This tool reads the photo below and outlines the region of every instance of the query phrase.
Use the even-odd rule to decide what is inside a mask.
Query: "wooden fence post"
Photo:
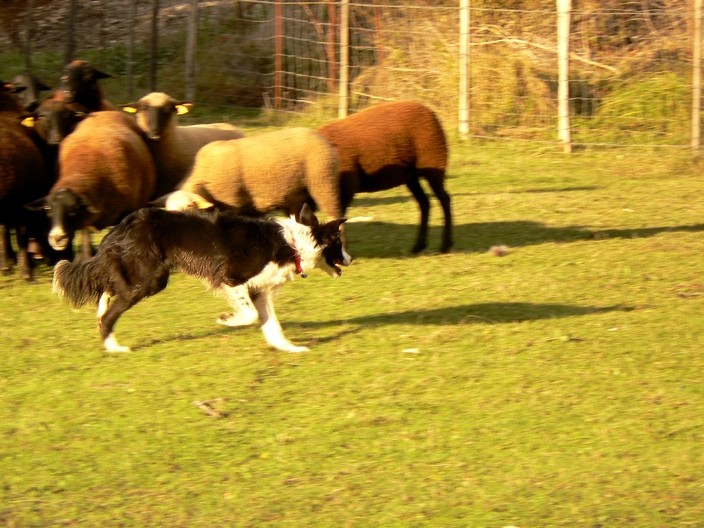
[[[276,0],[274,7],[274,39],[275,43],[274,58],[274,109],[281,109],[283,81],[283,7],[282,0]]]
[[[469,90],[470,86],[469,65],[469,41],[470,35],[469,31],[470,23],[470,0],[460,0],[460,13],[459,22],[460,26],[459,30],[460,34],[459,51],[459,113],[458,117],[459,121],[458,130],[461,137],[466,138],[469,132],[469,125],[470,97]]]
[[[149,87],[149,91],[157,91],[158,56],[158,39],[159,25],[158,25],[160,5],[159,0],[152,0],[151,22],[150,49],[150,64]]]
[[[188,29],[186,43],[185,70],[185,98],[189,101],[195,101],[196,83],[196,62],[197,44],[198,22],[198,4],[199,0],[191,0],[191,10],[188,25]]]
[[[349,108],[349,7],[349,0],[341,0],[340,21],[340,69],[339,73],[340,77],[338,91],[338,118],[343,118],[347,117]]]
[[[569,107],[569,46],[570,30],[571,0],[557,0],[558,20],[557,26],[558,68],[558,138],[563,144],[564,148],[564,152],[569,153],[572,151],[572,146]]]
[[[694,24],[693,47],[692,95],[691,140],[691,148],[698,150],[701,146],[701,85],[702,69],[701,65],[702,59],[702,0],[694,0]]]

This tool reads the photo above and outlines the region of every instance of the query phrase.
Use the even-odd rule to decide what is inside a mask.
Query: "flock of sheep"
[[[81,256],[91,251],[89,231],[116,225],[127,213],[155,203],[171,209],[215,207],[233,209],[249,216],[281,211],[288,215],[297,213],[306,202],[332,218],[341,218],[357,193],[378,191],[406,184],[419,205],[422,219],[413,252],[425,250],[430,205],[419,179],[425,179],[441,204],[445,219],[440,251],[448,252],[453,244],[450,198],[444,186],[448,155],[447,142],[439,120],[431,110],[418,102],[408,101],[381,104],[316,129],[289,128],[247,137],[229,123],[178,126],[177,116],[188,111],[190,103],[180,102],[165,93],[150,93],[135,103],[117,106],[104,99],[98,80],[108,76],[83,60],[74,60],[65,67],[58,90],[42,99],[40,92],[49,89],[30,75],[17,75],[12,82],[0,82],[0,271],[8,272],[16,260],[22,277],[31,281],[30,239],[38,240],[48,261],[73,257],[73,236],[83,233]],[[11,241],[14,232],[17,252]]]

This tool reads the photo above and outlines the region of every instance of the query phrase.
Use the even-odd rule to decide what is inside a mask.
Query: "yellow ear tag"
[[[176,107],[177,111],[177,115],[183,115],[189,112],[190,108],[190,103],[181,103],[183,104],[178,104]]]
[[[213,205],[213,204],[208,201],[204,199],[200,200],[196,199],[196,204],[199,210],[200,209],[208,209],[214,206]]]
[[[124,106],[122,110],[128,113],[137,113],[137,108],[136,108],[133,106]]]
[[[36,123],[36,119],[32,116],[25,118],[21,120],[21,124],[26,127],[32,128],[34,127]]]

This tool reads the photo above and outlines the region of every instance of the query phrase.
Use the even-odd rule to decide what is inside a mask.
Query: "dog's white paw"
[[[122,353],[131,352],[131,348],[128,346],[121,346],[117,341],[115,336],[112,332],[104,341],[104,346],[106,351],[112,353]]]
[[[217,320],[217,323],[227,326],[233,327],[242,326],[248,326],[258,322],[258,313],[254,310],[248,311],[233,313],[222,313]]]

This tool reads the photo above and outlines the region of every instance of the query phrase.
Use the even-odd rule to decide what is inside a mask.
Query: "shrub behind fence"
[[[184,98],[188,82],[187,59],[194,52],[195,84],[191,89],[196,102],[226,114],[233,108],[269,108],[273,113],[313,114],[326,120],[339,115],[341,76],[346,68],[349,78],[347,103],[351,112],[378,101],[412,99],[423,101],[439,113],[449,131],[458,128],[461,99],[467,102],[469,134],[474,137],[556,141],[558,102],[557,11],[555,1],[539,0],[504,3],[490,0],[424,2],[365,0],[286,1],[258,0],[183,1],[161,0],[158,12],[158,50],[150,49],[152,1],[122,0],[115,2],[94,2],[76,7],[75,53],[115,75],[106,85],[110,98],[122,103],[156,89]],[[689,146],[691,140],[694,30],[698,18],[685,0],[651,0],[631,2],[581,0],[571,11],[569,101],[573,141],[583,144]],[[65,57],[55,43],[67,41],[68,14],[63,2],[37,2],[31,17],[19,11],[17,25],[25,30],[5,37],[10,46],[26,45],[31,34],[31,68],[48,82],[55,84]],[[467,4],[468,26],[467,95],[460,90],[461,4]],[[344,63],[340,47],[345,9],[349,9],[349,64]],[[195,50],[187,48],[190,15],[197,4]],[[149,60],[155,60],[156,79],[150,77]],[[1,75],[9,79],[16,71],[5,71]],[[498,8],[508,3],[519,7]]]

